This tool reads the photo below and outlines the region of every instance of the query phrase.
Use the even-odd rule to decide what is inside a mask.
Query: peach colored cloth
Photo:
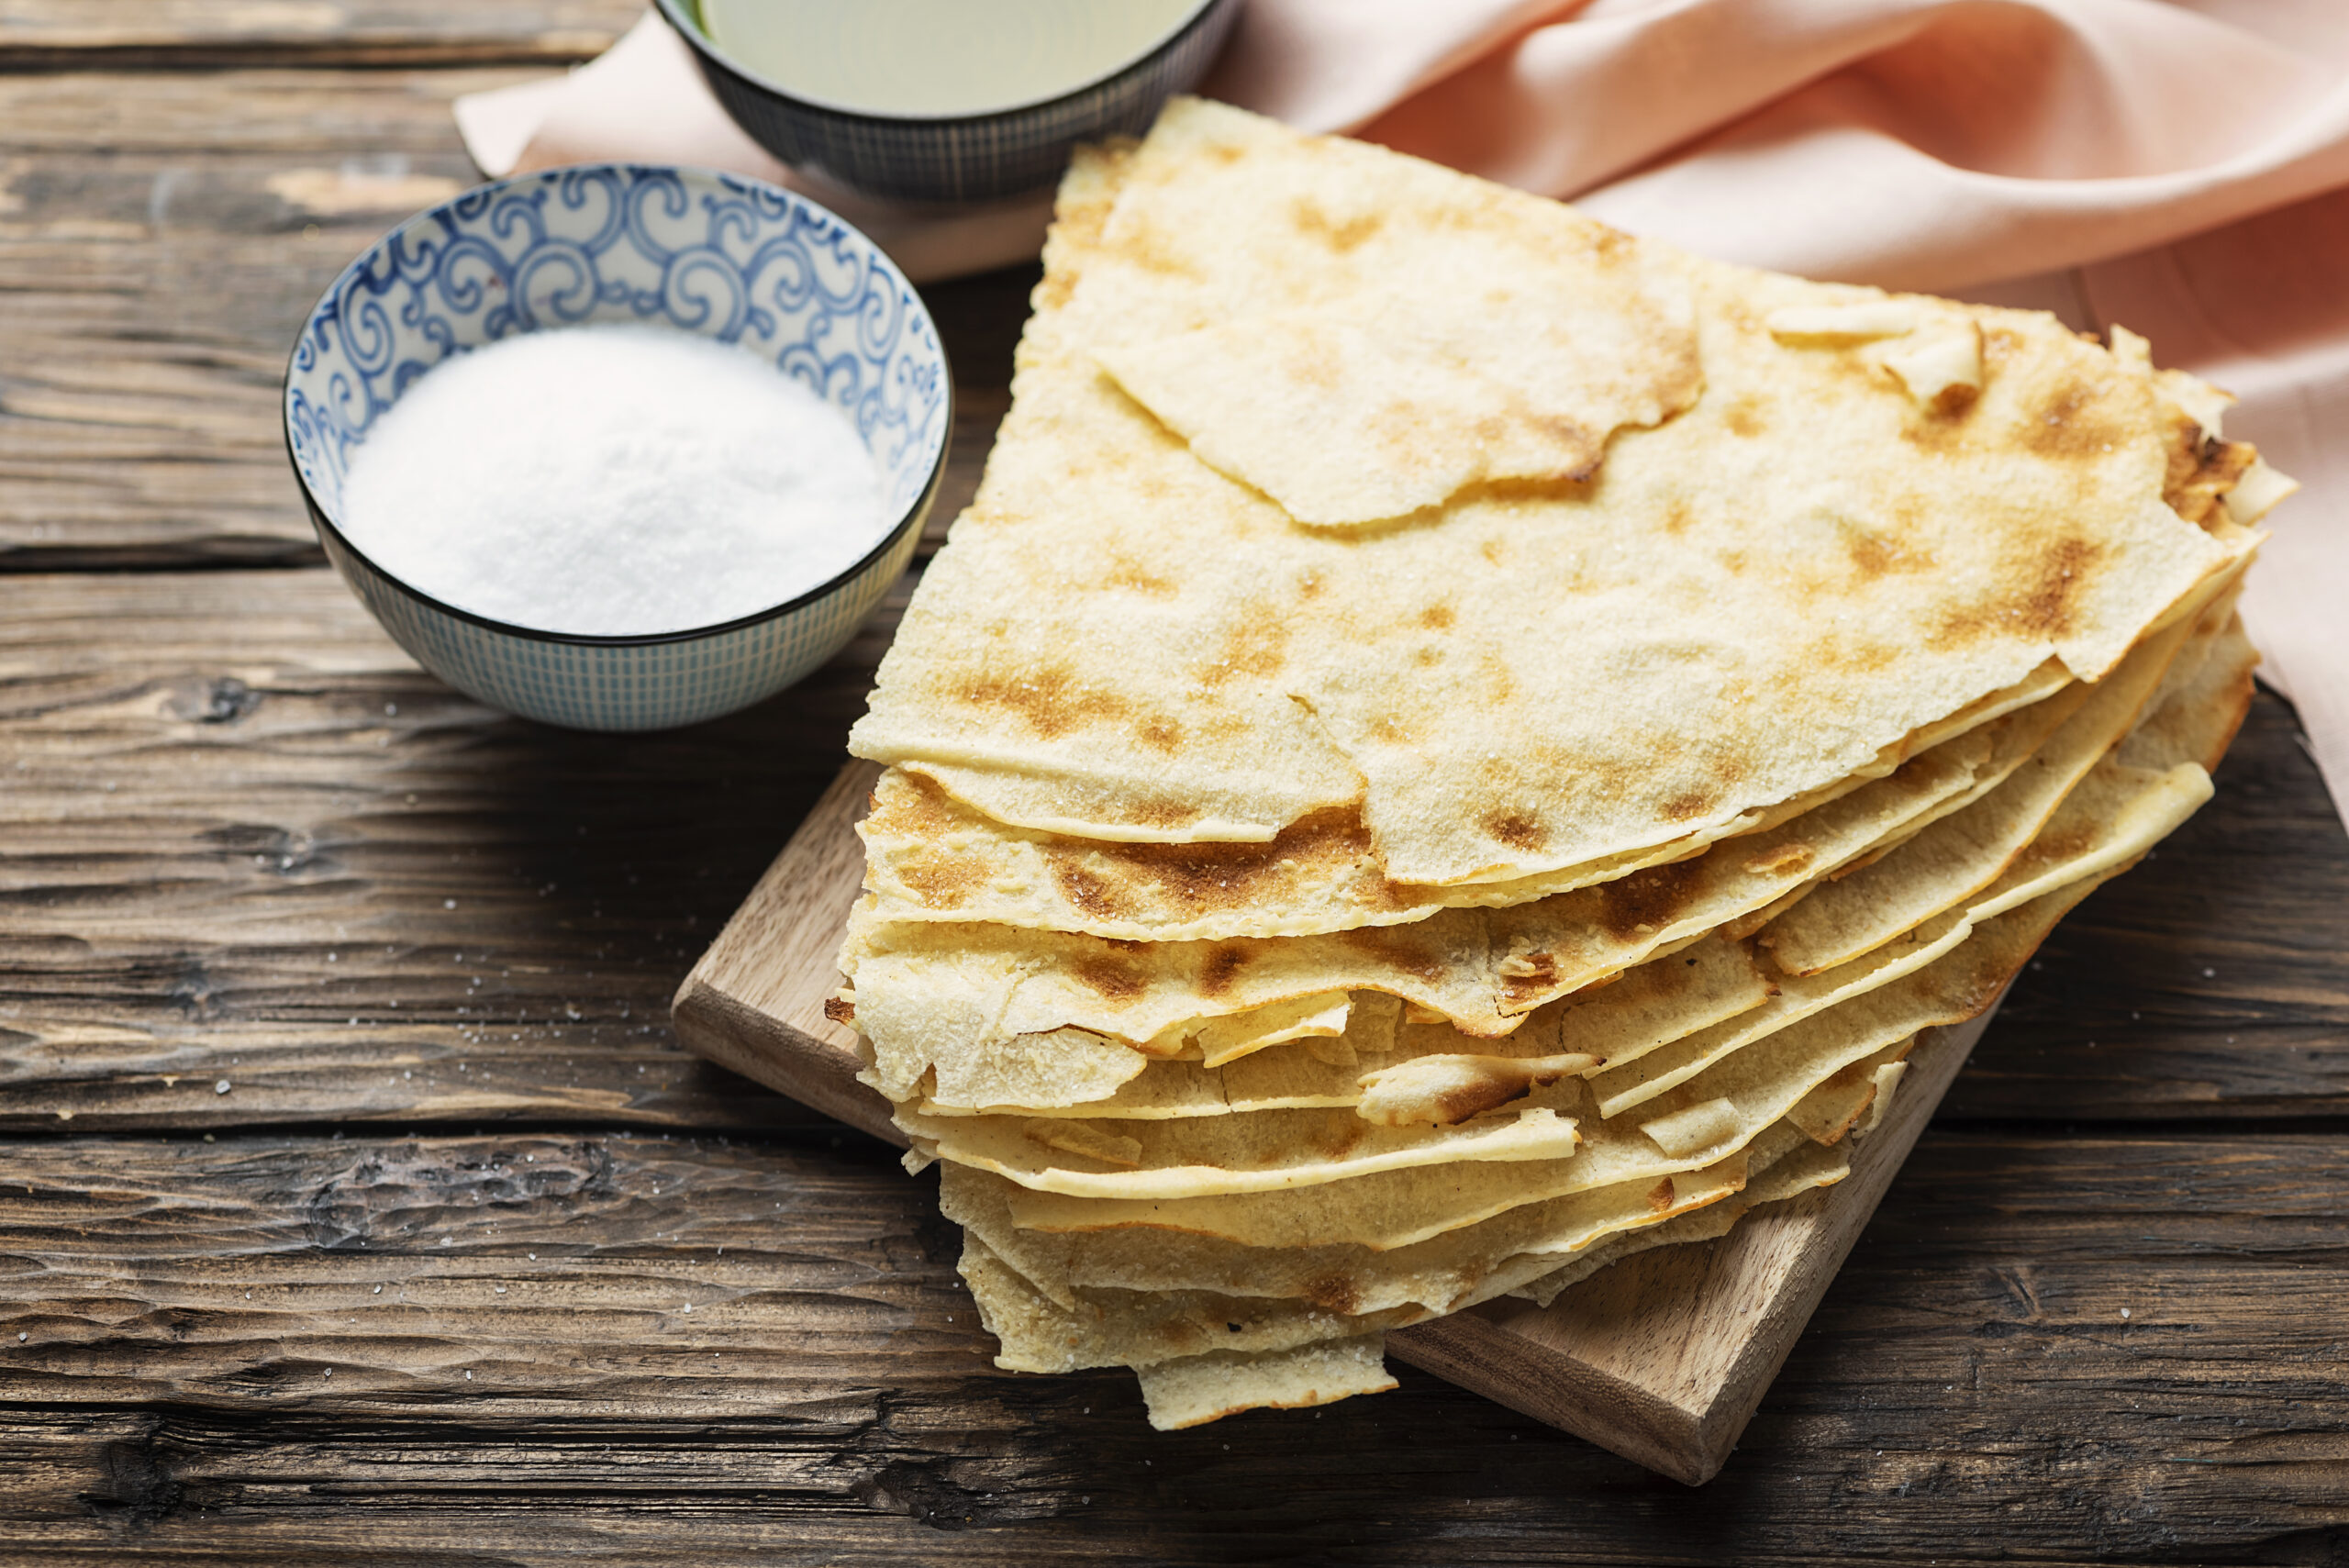
[[[2337,803],[2349,800],[2349,0],[1249,0],[1235,39],[1203,91],[1312,129],[1344,131],[1575,204],[1611,223],[1716,256],[1814,275],[2058,306],[2078,326],[2127,325],[2152,339],[2157,360],[2195,369],[2243,396],[2225,425],[2308,486],[2285,506],[2246,595],[2246,617],[2269,660],[2264,674],[2298,703]],[[492,172],[610,156],[694,162],[796,182],[724,118],[676,39],[651,17],[609,54],[567,79],[461,101],[458,120],[478,161]],[[941,221],[817,191],[925,279],[1032,257],[1041,239],[1044,205],[1026,202]]]

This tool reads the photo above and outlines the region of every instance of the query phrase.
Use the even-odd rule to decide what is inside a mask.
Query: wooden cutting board
[[[1704,1483],[1719,1470],[1845,1255],[1988,1020],[1988,1014],[1957,1029],[1928,1031],[1883,1122],[1855,1146],[1851,1174],[1837,1185],[1754,1211],[1720,1240],[1639,1253],[1568,1289],[1548,1309],[1507,1298],[1387,1336],[1392,1355],[1688,1484]],[[695,1051],[852,1126],[902,1146],[884,1097],[859,1084],[853,1033],[824,1017],[823,1004],[841,984],[834,963],[847,916],[861,888],[864,856],[853,830],[881,769],[852,762],[841,773],[679,989],[672,1011],[680,1038]]]

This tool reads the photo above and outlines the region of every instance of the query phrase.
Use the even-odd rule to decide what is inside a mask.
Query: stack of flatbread
[[[2259,515],[2291,485],[2218,432],[2224,395],[2153,363],[2142,339],[2084,339],[2048,317],[1743,271],[1629,238],[1560,206],[1359,143],[1305,136],[1222,106],[1177,100],[1141,144],[1085,153],[1067,175],[1006,420],[979,492],[915,595],[852,749],[888,764],[862,829],[869,864],[836,1005],[966,1240],[962,1269],[1010,1369],[1136,1368],[1158,1426],[1386,1388],[1382,1333],[1509,1292],[1546,1299],[1627,1251],[1720,1234],[1748,1208],[1836,1181],[1853,1132],[1881,1112],[1919,1033],[1986,1009],[2060,916],[2196,810],[2248,701],[2254,660],[2232,611]]]

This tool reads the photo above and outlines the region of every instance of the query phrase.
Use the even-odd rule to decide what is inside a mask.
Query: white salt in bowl
[[[289,454],[325,552],[377,620],[422,665],[462,692],[498,708],[556,725],[593,730],[644,730],[705,720],[764,699],[820,666],[846,643],[909,563],[942,477],[952,419],[952,381],[934,325],[914,288],[871,239],[818,204],[759,181],[675,167],[591,164],[528,174],[478,187],[408,220],[350,265],[314,307],[294,349],[284,383],[284,419]],[[373,427],[418,377],[452,353],[518,334],[608,321],[675,328],[749,349],[847,414],[877,465],[888,522],[872,551],[819,584],[780,586],[773,606],[723,623],[650,635],[598,636],[548,631],[479,616],[421,591],[373,562],[340,527],[349,461]]]

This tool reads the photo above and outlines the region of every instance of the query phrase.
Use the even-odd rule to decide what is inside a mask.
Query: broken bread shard
[[[1506,1294],[1545,1303],[1618,1256],[1716,1237],[1759,1205],[1814,1201],[1883,1112],[1920,1040],[1987,1008],[2059,917],[2192,814],[2249,700],[2253,653],[2232,612],[2262,516],[2292,484],[2219,431],[2227,399],[2116,328],[2108,347],[2043,316],[1767,274],[1691,257],[1453,172],[1196,100],[1174,100],[1143,142],[1083,151],[1066,177],[1002,428],[979,490],[917,591],[851,748],[887,765],[863,826],[867,889],[849,925],[837,1010],[865,1040],[867,1070],[967,1238],[962,1271],[1013,1370],[1132,1367],[1161,1427],[1381,1390],[1385,1334]]]

